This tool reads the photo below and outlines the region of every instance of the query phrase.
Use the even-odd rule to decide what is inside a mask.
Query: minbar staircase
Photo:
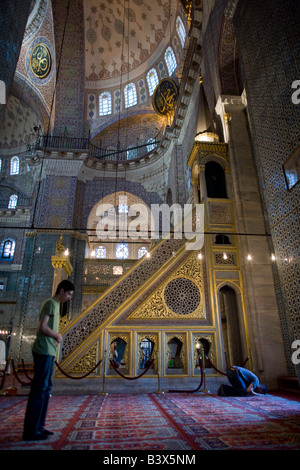
[[[71,375],[84,375],[84,369],[82,363],[86,362],[86,371],[99,362],[99,358],[103,360],[97,369],[87,379],[75,381],[84,384],[91,383],[90,379],[103,377],[105,368],[108,363],[109,345],[105,343],[104,333],[106,328],[123,319],[127,319],[130,314],[181,265],[193,255],[193,251],[186,249],[186,238],[174,239],[171,234],[169,239],[164,239],[158,242],[151,251],[149,258],[143,257],[112,286],[108,289],[88,308],[78,317],[65,326],[60,332],[64,338],[56,360],[60,367],[56,369],[54,385],[58,386],[69,382],[76,382],[69,379]],[[81,360],[81,368],[77,366]],[[63,381],[68,374],[69,378]],[[102,335],[102,341],[98,340]],[[66,374],[65,378],[62,371]]]

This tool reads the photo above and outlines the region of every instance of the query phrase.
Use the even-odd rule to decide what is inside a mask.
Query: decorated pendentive
[[[37,84],[46,83],[51,79],[53,71],[53,61],[52,57],[53,55],[52,48],[50,42],[47,38],[43,37],[37,37],[31,44],[28,49],[26,56],[26,69],[29,76],[32,81]]]
[[[154,109],[159,115],[164,116],[168,116],[172,115],[175,111],[177,101],[178,93],[178,88],[176,84],[173,80],[168,78],[161,80],[154,91],[152,100],[152,104]]]

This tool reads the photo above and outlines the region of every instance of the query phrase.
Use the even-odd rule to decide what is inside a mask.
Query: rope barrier
[[[4,387],[6,377],[10,362],[11,361],[13,373],[18,382],[22,385],[25,386],[31,385],[33,379],[27,374],[27,372],[25,368],[24,360],[22,358],[22,368],[25,375],[28,380],[28,382],[24,382],[19,376],[19,375],[15,366],[14,360],[12,358],[7,360],[6,364],[1,381],[1,385],[0,390]],[[102,361],[101,359],[91,370],[91,371],[84,375],[80,377],[75,377],[71,376],[62,370],[58,363],[55,360],[55,364],[62,374],[71,379],[78,380],[86,377],[92,373],[100,364]]]
[[[247,357],[242,365],[242,367],[244,367],[246,363],[247,363],[250,358],[250,356],[247,356]]]
[[[110,359],[110,363],[114,370],[123,378],[129,380],[135,380],[143,376],[151,367],[154,361],[154,359],[152,359],[149,365],[140,375],[133,377],[128,377],[122,374],[116,366],[116,362],[115,361]]]
[[[196,389],[192,390],[169,390],[168,393],[194,393],[200,390],[201,387],[203,383],[204,374],[202,364],[202,360],[199,356],[199,364],[201,375],[200,383],[198,387]]]
[[[25,386],[30,385],[31,385],[31,380],[28,382],[24,382],[20,379],[18,375],[15,367],[14,361],[12,358],[11,360],[13,372],[16,378],[20,384]]]
[[[223,372],[216,368],[209,358],[209,357],[206,356],[206,359],[211,367],[217,372],[222,375],[226,376],[226,372]]]
[[[10,361],[11,361],[13,373],[16,378],[21,385],[26,386],[31,384],[32,379],[27,373],[25,366],[23,358],[22,361],[22,368],[25,375],[29,382],[25,382],[21,380],[17,372],[13,359],[8,359],[5,367],[3,376],[1,382],[1,388],[3,387],[9,366]],[[110,363],[114,370],[123,378],[129,380],[135,380],[141,378],[151,367],[154,362],[154,359],[152,359],[149,365],[142,373],[137,376],[132,377],[128,377],[121,373],[121,371],[116,367],[116,363],[114,360],[110,360]],[[87,377],[99,366],[102,361],[102,358],[89,372],[79,377],[75,377],[68,374],[62,369],[55,360],[55,364],[59,371],[68,378],[75,380],[79,380]],[[198,391],[201,387],[203,383],[204,373],[202,365],[202,361],[199,356],[199,365],[201,374],[201,378],[199,386],[193,390],[170,390],[167,392],[172,393],[176,392],[179,393],[193,393]],[[212,368],[216,370],[220,374],[225,376],[227,372],[223,372],[218,369],[206,355],[205,357]],[[249,355],[243,363],[243,367],[249,359]]]
[[[55,362],[56,367],[58,368],[60,372],[68,378],[75,380],[79,380],[84,378],[91,374],[100,364],[102,362],[102,358],[89,372],[82,376],[78,377],[71,376],[64,371],[62,369],[56,361]]]
[[[217,370],[215,371],[222,375],[226,376],[228,374],[225,372],[223,372],[216,368],[212,362],[209,358],[210,357],[206,356],[206,359],[213,369]],[[243,363],[241,367],[242,367],[246,364],[249,359],[249,355]]]
[[[25,366],[24,359],[21,360],[22,364],[23,371],[26,377],[30,382],[31,380],[32,382],[33,378],[29,377],[25,368]]]

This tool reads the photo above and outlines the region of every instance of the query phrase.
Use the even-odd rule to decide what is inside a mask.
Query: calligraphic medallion
[[[152,102],[154,110],[160,115],[164,116],[168,116],[174,113],[178,94],[178,89],[175,83],[170,79],[163,79],[157,86],[153,94]]]
[[[51,55],[49,50],[44,44],[40,43],[35,46],[32,51],[30,57],[30,68],[34,75],[40,79],[46,78],[49,73],[51,69]]]

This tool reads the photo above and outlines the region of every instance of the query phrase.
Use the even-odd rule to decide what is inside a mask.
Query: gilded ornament
[[[68,371],[69,374],[76,373],[81,374],[85,374],[92,370],[95,366],[97,363],[97,353],[98,349],[97,344],[94,344],[90,350],[75,364],[71,367]]]
[[[50,72],[52,63],[51,59],[51,55],[49,50],[44,44],[40,43],[35,46],[32,51],[30,57],[30,66],[31,70],[36,77],[40,79],[46,78]]]
[[[226,122],[230,122],[231,120],[231,114],[229,113],[225,113],[223,116],[224,121]]]
[[[187,261],[174,273],[144,302],[128,317],[131,318],[140,318],[147,319],[151,318],[160,319],[172,318],[177,320],[185,318],[191,318],[204,319],[206,318],[206,314],[204,298],[203,266],[197,258],[197,253],[193,253]],[[193,282],[199,290],[201,301],[195,310],[184,315],[172,311],[167,304],[164,298],[164,291],[168,284],[175,279],[181,279],[179,278],[187,279]]]
[[[178,93],[178,90],[176,85],[172,80],[168,79],[163,79],[157,86],[153,94],[152,102],[154,110],[156,111],[156,113],[162,116],[168,116],[173,114],[175,110]]]

